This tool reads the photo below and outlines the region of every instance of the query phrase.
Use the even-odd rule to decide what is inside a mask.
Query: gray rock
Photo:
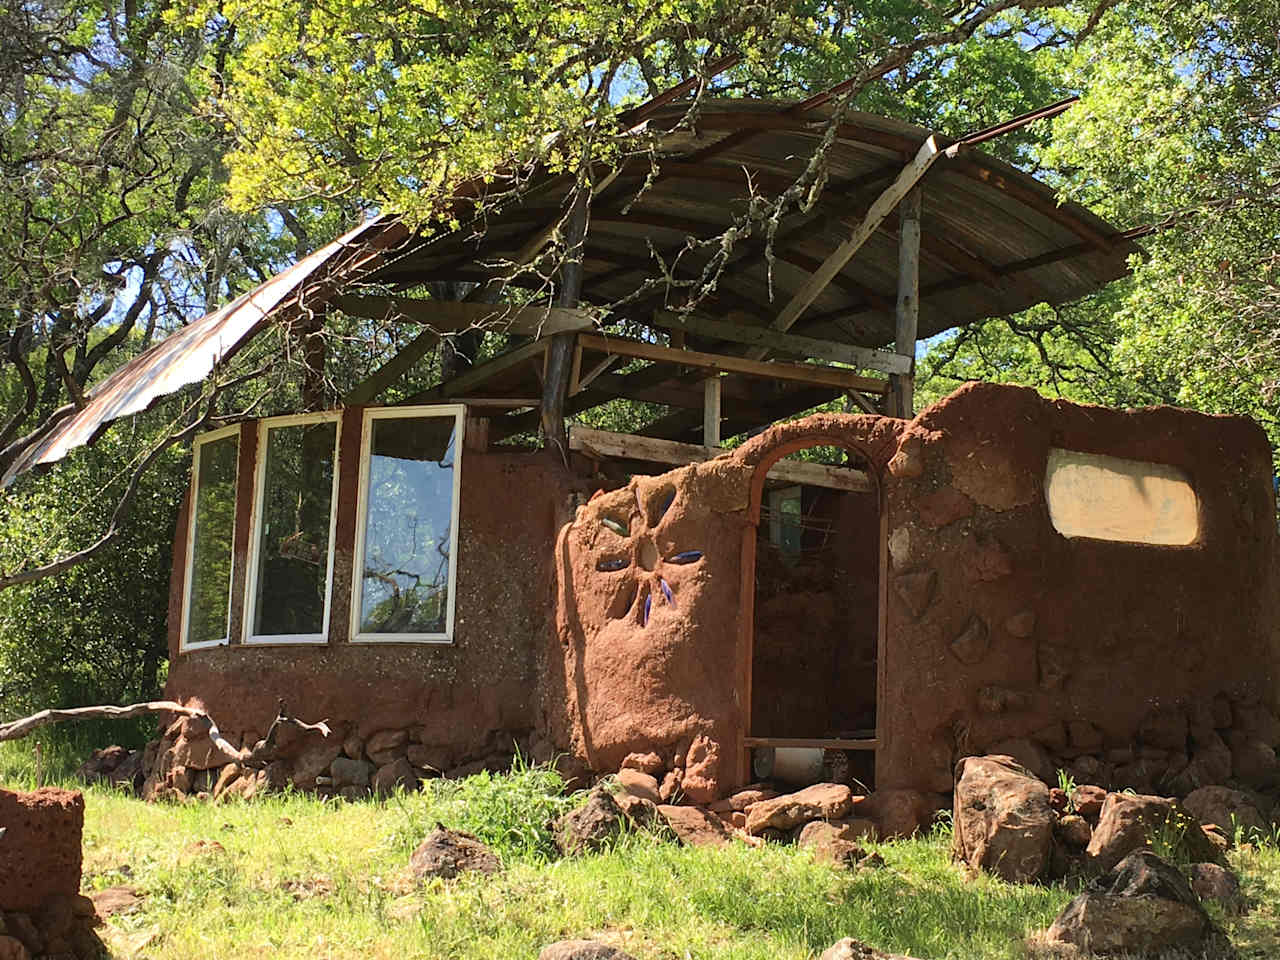
[[[373,776],[371,785],[374,792],[380,795],[388,795],[394,792],[399,786],[408,791],[416,790],[419,782],[414,770],[406,758],[402,757],[380,767]]]
[[[603,790],[594,790],[585,804],[560,818],[554,825],[555,840],[561,852],[568,855],[593,852],[605,846],[620,834],[623,828],[625,815],[612,796]]]
[[[821,954],[820,960],[914,960],[904,955],[888,954],[870,947],[852,938],[844,938],[831,946]]]
[[[436,829],[419,846],[410,857],[410,868],[415,877],[439,877],[450,879],[464,872],[495,873],[501,871],[501,864],[497,856],[473,835],[459,831],[452,831],[439,824]]]
[[[334,787],[340,790],[347,787],[366,787],[370,784],[374,769],[372,765],[362,760],[358,760],[345,757],[338,757],[330,764],[330,774]]]

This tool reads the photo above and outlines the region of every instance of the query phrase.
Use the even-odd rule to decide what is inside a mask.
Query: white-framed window
[[[334,534],[338,480],[338,449],[341,415],[336,410],[323,413],[278,417],[260,421],[249,572],[246,582],[245,642],[251,644],[280,643],[325,643],[328,637],[332,587]]]
[[[240,426],[232,426],[203,434],[194,441],[187,527],[184,589],[179,647],[181,652],[228,644],[235,525]]]
[[[465,407],[461,405],[369,409],[364,413],[354,565],[351,634],[354,642],[453,642],[459,516],[460,476]]]

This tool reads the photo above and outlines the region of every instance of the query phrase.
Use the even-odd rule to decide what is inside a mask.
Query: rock
[[[1191,888],[1201,901],[1217,902],[1227,913],[1236,914],[1243,912],[1245,905],[1238,878],[1231,871],[1216,863],[1196,863],[1190,867],[1190,882]]]
[[[988,755],[998,755],[1009,756],[1039,779],[1047,784],[1055,784],[1057,780],[1056,768],[1047,751],[1037,743],[1029,739],[1021,738],[1002,741],[986,751]]]
[[[108,775],[129,757],[129,751],[118,744],[101,749],[92,751],[91,755],[77,770],[74,775],[77,779],[90,783],[108,779]]]
[[[342,756],[334,759],[330,766],[329,771],[335,788],[340,790],[347,787],[358,787],[363,788],[369,786],[374,772],[372,765],[362,760]]]
[[[228,764],[220,770],[211,792],[215,799],[221,797],[226,791],[242,774],[242,768],[237,764]]]
[[[874,823],[881,840],[910,837],[917,832],[927,830],[930,826],[937,811],[946,807],[945,796],[908,789],[884,789],[875,791],[857,805],[857,815]]]
[[[709,804],[718,798],[720,792],[719,783],[720,752],[718,743],[702,734],[694,737],[686,754],[683,766],[684,772],[681,783],[681,788],[687,801],[696,804]]]
[[[31,960],[31,953],[21,941],[11,936],[0,935],[0,960]]]
[[[371,788],[378,795],[391,795],[398,787],[409,791],[417,790],[419,781],[414,770],[406,758],[402,757],[378,768],[371,781]]]
[[[391,763],[398,759],[406,756],[409,737],[408,731],[403,729],[378,731],[369,737],[364,746],[365,752],[371,762],[376,766],[380,767]]]
[[[1191,792],[1183,801],[1183,805],[1188,812],[1198,819],[1201,824],[1214,824],[1233,835],[1236,824],[1247,829],[1267,830],[1268,824],[1248,794],[1225,786],[1206,786]]]
[[[136,888],[125,885],[121,885],[94,892],[89,898],[98,917],[105,919],[115,915],[133,913],[141,904],[143,899]]]
[[[1231,725],[1235,731],[1243,734],[1250,739],[1258,740],[1272,747],[1280,746],[1280,720],[1272,710],[1264,705],[1254,702],[1237,702],[1232,705],[1233,715]]]
[[[839,819],[850,812],[852,805],[852,792],[846,784],[815,784],[797,792],[754,803],[747,812],[747,833],[758,836],[766,828],[788,830],[806,822],[819,819]]]
[[[30,953],[38,956],[44,952],[45,944],[44,937],[30,916],[23,912],[9,912],[4,914],[4,920],[5,930],[7,934],[17,939]]]
[[[1186,749],[1189,732],[1188,718],[1185,712],[1178,708],[1164,708],[1150,711],[1139,726],[1138,737],[1144,746],[1153,747],[1161,749],[1182,751]]]
[[[822,821],[815,821],[803,826],[796,841],[798,846],[810,850],[816,859],[847,867],[853,867],[868,854],[855,840],[848,828],[834,823]]]
[[[821,954],[820,960],[914,960],[904,955],[891,955],[875,949],[851,938],[844,938],[831,946]]]
[[[916,499],[916,510],[921,521],[930,529],[939,529],[956,521],[972,515],[974,508],[973,500],[951,486],[946,486]]]
[[[622,768],[617,775],[617,780],[623,791],[631,796],[649,801],[655,804],[660,802],[659,786],[658,782],[653,776],[628,768]]]
[[[296,756],[290,762],[290,780],[297,789],[310,790],[316,786],[316,778],[328,774],[331,764],[342,753],[342,743],[336,736],[322,737],[311,738]]]
[[[1076,813],[1088,820],[1096,820],[1107,796],[1107,791],[1098,786],[1086,784],[1075,788],[1071,795],[1070,802]]]
[[[676,770],[672,770],[665,775],[661,783],[659,790],[660,799],[665,803],[671,801],[680,790],[681,780],[681,773]]]
[[[1030,882],[1044,874],[1049,864],[1054,828],[1054,815],[1049,803],[1049,789],[1025,768],[1006,756],[967,757],[958,764],[954,803],[953,856],[975,869],[984,869],[1012,882]]]
[[[840,829],[844,838],[855,842],[864,840],[872,842],[876,842],[879,838],[879,831],[876,823],[868,818],[856,816],[846,818],[830,822]]]
[[[632,956],[621,950],[598,941],[588,940],[567,940],[551,944],[543,948],[538,955],[538,960],[635,960]]]
[[[686,806],[661,805],[656,808],[658,813],[683,844],[691,846],[724,846],[730,842],[731,835],[720,818],[698,807]]]
[[[985,621],[977,615],[972,615],[963,629],[952,641],[950,647],[952,653],[960,663],[967,665],[976,665],[984,659],[989,649],[990,639]]]
[[[415,877],[439,877],[450,879],[465,871],[492,874],[501,871],[501,864],[497,856],[473,835],[459,831],[450,830],[438,823],[436,828],[417,848],[410,857],[409,867]]]
[[[643,827],[652,823],[657,813],[657,805],[651,801],[623,793],[616,796],[615,800],[620,808],[635,825]]]
[[[1211,728],[1202,728],[1192,732],[1192,750],[1189,762],[1181,770],[1172,771],[1168,783],[1169,790],[1176,795],[1184,796],[1202,787],[1221,783],[1230,777],[1232,772],[1232,753],[1220,736]]]
[[[1251,787],[1262,789],[1268,789],[1280,782],[1280,763],[1274,749],[1264,741],[1234,730],[1228,739],[1232,761],[1232,778]]]
[[[1049,793],[1049,801],[1051,809],[1058,814],[1062,814],[1066,812],[1069,802],[1069,798],[1065,791],[1057,787],[1051,787]]]
[[[1092,830],[1086,820],[1081,815],[1067,815],[1060,818],[1054,826],[1054,837],[1070,848],[1077,850],[1082,850],[1088,846],[1092,836]]]
[[[932,570],[901,573],[893,581],[896,594],[907,608],[912,618],[918,620],[922,616],[934,599],[937,580],[936,572]]]
[[[212,724],[208,717],[192,717],[179,720],[181,732],[169,751],[169,762],[175,767],[185,767],[192,771],[211,769],[237,760],[214,745],[210,737]]]
[[[1036,621],[1036,615],[1034,611],[1028,610],[1023,610],[1008,617],[1005,622],[1005,629],[1011,636],[1021,639],[1029,638],[1034,632]]]
[[[1110,793],[1105,801],[1086,853],[1091,866],[1100,873],[1108,872],[1133,851],[1146,847],[1156,833],[1167,832],[1168,836],[1177,838],[1177,846],[1193,861],[1215,861],[1220,855],[1192,817],[1176,805],[1171,799],[1146,795]]]
[[[977,696],[977,706],[981,712],[991,714],[998,714],[1010,712],[1022,712],[1030,709],[1032,702],[1031,696],[1026,692],[996,685],[988,685],[979,689]]]
[[[438,776],[448,765],[448,757],[441,748],[421,744],[411,743],[406,750],[406,758],[415,769],[423,770]]]
[[[1103,746],[1104,738],[1100,729],[1087,720],[1078,719],[1068,722],[1067,727],[1068,740],[1072,749],[1080,753],[1092,753],[1097,751]]]
[[[1047,939],[1052,942],[1068,943],[1095,954],[1119,953],[1132,954],[1152,953],[1178,947],[1193,947],[1201,942],[1208,924],[1207,918],[1187,883],[1175,868],[1146,851],[1130,855],[1116,868],[1108,892],[1088,891],[1074,898],[1058,916],[1048,931]]]
[[[717,811],[746,811],[755,803],[775,798],[779,795],[778,791],[761,786],[750,786],[712,804],[711,809]]]
[[[364,759],[364,740],[355,732],[353,732],[344,739],[342,746],[342,751],[348,758],[358,760]]]
[[[632,769],[656,778],[661,777],[665,770],[665,764],[661,757],[655,752],[648,752],[644,753],[630,753],[622,760],[621,769]]]
[[[582,854],[598,851],[617,837],[622,831],[624,814],[610,794],[598,789],[593,791],[583,805],[561,817],[553,826],[558,848],[566,855]]]

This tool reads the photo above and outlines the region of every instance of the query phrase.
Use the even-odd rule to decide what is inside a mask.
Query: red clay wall
[[[1260,427],[1242,418],[1207,416],[1170,408],[1124,411],[1046,401],[1030,390],[973,383],[922,413],[911,425],[886,476],[890,569],[880,785],[947,790],[956,758],[1016,738],[1030,738],[1055,757],[1095,754],[1123,763],[1145,717],[1166,708],[1207,710],[1215,700],[1276,704],[1275,529],[1270,450]],[[1187,473],[1198,497],[1202,537],[1190,547],[1169,547],[1065,538],[1054,531],[1043,495],[1046,459],[1050,446],[1176,466]],[[1167,773],[1187,758],[1175,738],[1168,746]]]
[[[169,698],[201,700],[232,742],[260,737],[275,713],[277,698],[285,698],[293,711],[308,718],[330,717],[338,745],[351,732],[365,738],[380,730],[413,728],[415,740],[434,749],[432,765],[445,770],[468,759],[511,750],[512,736],[527,734],[541,723],[540,683],[549,646],[552,587],[550,547],[570,508],[571,478],[556,462],[542,454],[465,451],[462,468],[455,635],[452,645],[348,643],[357,446],[347,442],[357,434],[344,423],[330,641],[323,645],[246,646],[238,643],[242,602],[233,602],[232,645],[182,653],[177,650],[182,590],[181,568],[171,586]],[[247,536],[237,539],[235,569],[242,584]],[[181,519],[175,541],[175,558],[185,557],[185,521]]]

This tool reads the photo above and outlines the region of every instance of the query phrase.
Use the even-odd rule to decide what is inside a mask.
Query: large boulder
[[[1048,941],[1072,944],[1082,950],[1097,954],[1146,954],[1176,948],[1192,948],[1201,943],[1208,928],[1208,919],[1185,878],[1172,866],[1149,851],[1140,851],[1130,855],[1118,864],[1104,887],[1079,894],[1060,913],[1047,933]]]
[[[747,812],[746,830],[750,834],[759,836],[767,829],[788,830],[814,820],[829,820],[840,819],[849,813],[852,807],[852,792],[847,785],[826,783],[811,786],[797,792],[780,796],[752,804]]]
[[[1190,861],[1218,862],[1221,855],[1193,817],[1171,799],[1151,795],[1110,793],[1105,801],[1085,855],[1092,869],[1098,873],[1107,873],[1132,852],[1145,848],[1158,840],[1175,847]]]
[[[436,828],[419,846],[410,857],[410,868],[415,877],[439,877],[450,879],[463,872],[496,873],[502,868],[497,856],[473,835],[464,832],[450,830],[438,823]]]
[[[1007,756],[967,757],[958,764],[954,803],[953,856],[973,868],[986,870],[1012,882],[1030,882],[1042,876],[1050,863],[1055,817],[1050,804],[1048,787],[1028,770]]]
[[[598,789],[593,791],[583,805],[559,818],[553,826],[556,843],[561,852],[568,855],[595,852],[612,842],[624,829],[625,815],[611,794],[603,790]]]
[[[1267,830],[1268,823],[1248,793],[1223,786],[1214,785],[1200,788],[1187,795],[1183,801],[1184,808],[1203,824],[1216,824],[1230,837],[1236,825],[1249,829]]]

